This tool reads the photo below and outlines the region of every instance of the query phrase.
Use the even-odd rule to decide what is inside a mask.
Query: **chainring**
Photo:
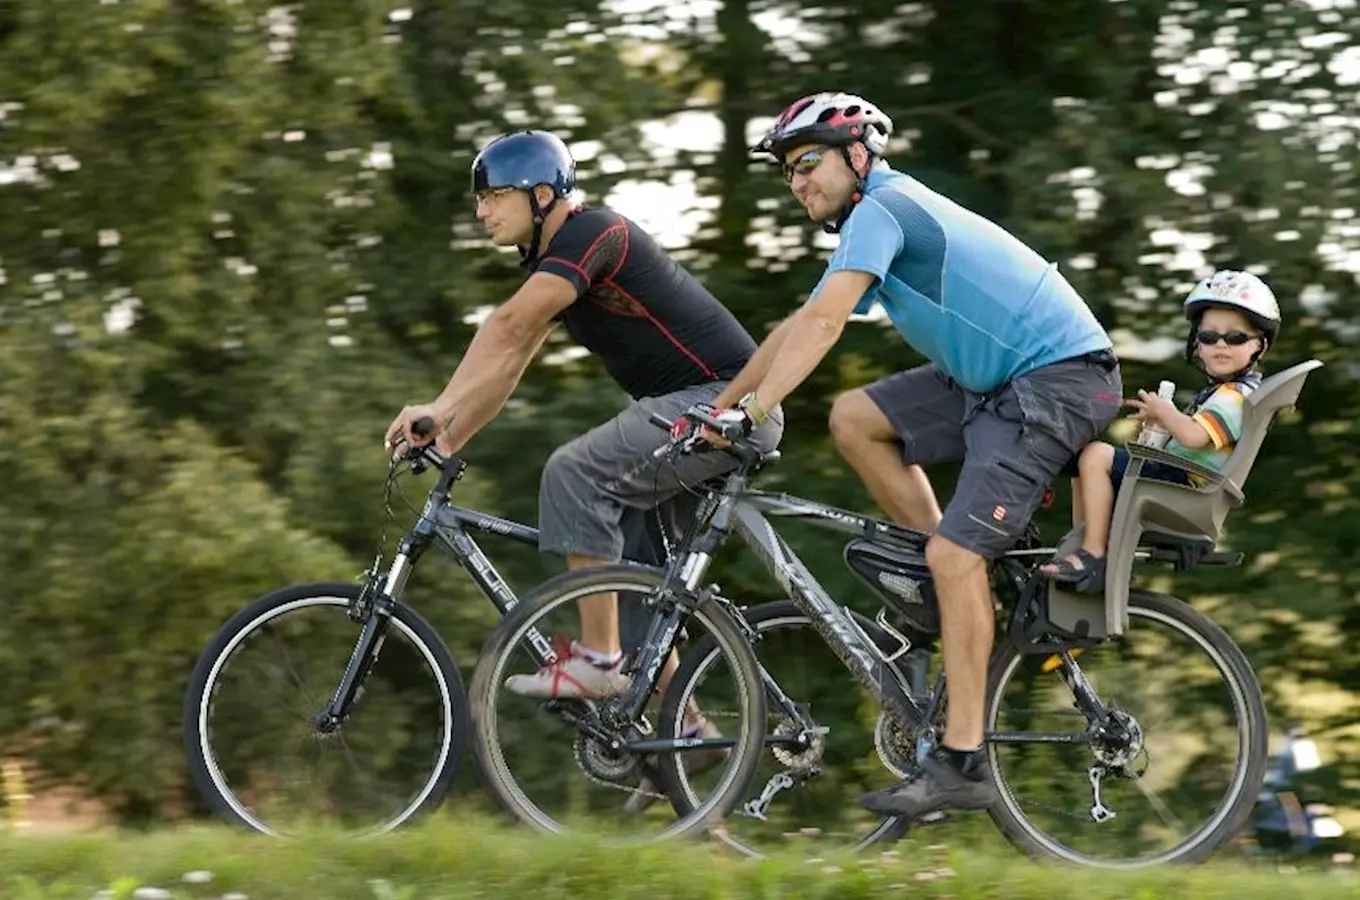
[[[640,771],[640,760],[636,755],[625,749],[614,750],[600,739],[578,732],[573,745],[575,759],[578,765],[586,774],[594,779],[612,785],[632,787],[620,784]]]
[[[919,730],[906,730],[894,723],[886,712],[880,712],[874,728],[874,744],[880,760],[887,769],[900,779],[906,779],[918,766],[916,755]]]

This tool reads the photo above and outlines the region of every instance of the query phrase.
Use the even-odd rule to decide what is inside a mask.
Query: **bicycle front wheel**
[[[189,770],[203,799],[225,820],[271,836],[291,836],[318,826],[359,836],[388,832],[437,807],[455,776],[469,720],[461,676],[449,652],[432,627],[408,607],[395,607],[379,654],[375,655],[346,719],[338,728],[322,731],[315,723],[340,681],[363,625],[350,620],[347,610],[361,588],[357,584],[317,583],[283,587],[239,611],[218,631],[199,658],[186,692],[183,727]]]
[[[1184,602],[1167,596],[1134,590],[1129,596],[1129,628],[1124,635],[1068,657],[1020,654],[1010,642],[998,648],[990,670],[986,724],[990,762],[1001,798],[990,814],[1009,840],[1032,855],[1099,867],[1122,868],[1204,860],[1236,835],[1250,815],[1264,777],[1268,750],[1266,713],[1260,688],[1246,657],[1223,629]],[[1092,723],[1075,709],[1072,683],[1089,689],[1109,713],[1106,724]]]
[[[508,676],[532,671],[537,665],[528,651],[533,634],[558,635],[575,631],[577,601],[603,594],[617,595],[621,620],[649,623],[675,609],[672,601],[660,595],[661,569],[627,563],[566,572],[535,589],[494,629],[480,656],[468,691],[473,723],[473,746],[485,788],[508,814],[535,829],[556,834],[584,830],[625,843],[648,842],[703,833],[728,816],[749,781],[761,753],[765,710],[760,672],[742,627],[720,602],[703,602],[684,614],[676,644],[711,637],[732,676],[725,708],[735,711],[716,747],[680,746],[675,734],[653,727],[644,711],[632,717],[619,708],[617,698],[600,700],[540,699],[516,695],[504,686]],[[657,753],[716,753],[723,757],[712,791],[686,815],[672,816],[668,804],[637,802],[662,795],[653,778]],[[631,678],[644,675],[633,669],[637,650],[624,645],[631,657],[623,671]],[[651,741],[650,746],[634,749],[630,745]]]

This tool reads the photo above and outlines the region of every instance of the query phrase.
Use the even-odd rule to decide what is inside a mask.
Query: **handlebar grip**
[[[425,437],[434,431],[434,422],[432,418],[428,416],[423,416],[412,423],[411,430],[413,434],[419,437]]]
[[[653,412],[649,415],[650,422],[660,428],[669,431],[673,423],[657,413]]]

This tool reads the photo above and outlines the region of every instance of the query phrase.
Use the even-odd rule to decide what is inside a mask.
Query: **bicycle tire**
[[[662,737],[674,737],[675,728],[695,677],[708,665],[708,657],[714,652],[715,644],[707,635],[686,651],[661,703],[659,725]],[[743,616],[758,635],[774,628],[814,628],[811,618],[788,599],[768,602],[744,609]],[[687,815],[695,807],[692,791],[686,790],[687,781],[681,769],[679,754],[663,754],[658,757],[658,770],[663,790],[678,815]],[[857,852],[879,842],[899,840],[907,826],[900,816],[885,817],[866,837],[852,847]],[[896,643],[870,619],[852,610],[856,622],[881,650],[892,652]],[[766,854],[725,830],[718,837],[724,844],[744,855],[754,858],[765,858]]]
[[[1238,728],[1239,743],[1245,758],[1228,793],[1215,812],[1207,832],[1186,847],[1143,860],[1105,864],[1066,848],[1060,849],[1030,826],[1007,786],[997,761],[995,744],[988,747],[992,776],[1002,798],[988,812],[1008,841],[1034,858],[1057,859],[1088,866],[1118,869],[1140,868],[1151,865],[1202,862],[1235,837],[1252,813],[1268,764],[1268,726],[1263,694],[1249,661],[1227,632],[1202,613],[1177,598],[1140,590],[1130,591],[1128,605],[1131,624],[1143,617],[1179,624],[1201,641],[1201,646],[1218,654],[1219,670],[1234,681],[1228,684],[1240,700],[1246,726],[1245,736]],[[999,646],[989,666],[985,728],[994,731],[1008,667],[1020,655],[1011,641]]]
[[[281,836],[247,809],[229,790],[212,754],[206,724],[211,688],[231,652],[256,628],[302,606],[331,605],[342,615],[362,587],[355,583],[315,582],[287,586],[271,592],[238,611],[221,626],[200,655],[190,679],[185,698],[183,732],[189,771],[201,796],[220,818],[232,824],[275,837]],[[444,702],[447,727],[436,768],[412,804],[386,825],[369,833],[382,834],[417,820],[437,808],[451,785],[468,739],[470,715],[461,675],[452,655],[433,627],[412,609],[399,605],[393,608],[392,621],[416,646],[443,682],[439,685]],[[335,672],[337,683],[343,671],[343,660]]]
[[[504,676],[506,656],[513,651],[540,611],[565,601],[560,598],[622,591],[651,593],[662,583],[662,569],[629,562],[564,572],[533,589],[493,630],[479,656],[468,691],[472,720],[472,746],[484,787],[502,810],[515,819],[543,833],[565,834],[567,829],[540,812],[522,792],[507,767],[496,734],[495,694]],[[721,786],[704,804],[678,819],[661,832],[621,843],[648,843],[705,832],[730,814],[754,773],[763,747],[764,697],[758,663],[742,629],[730,613],[715,603],[706,603],[690,616],[723,645],[741,687],[740,704],[744,731],[731,750],[729,766]]]

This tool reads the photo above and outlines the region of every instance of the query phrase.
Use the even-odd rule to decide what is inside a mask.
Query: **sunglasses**
[[[824,158],[825,150],[816,149],[805,152],[791,163],[783,165],[783,171],[786,182],[791,182],[795,174],[808,175],[817,168]]]
[[[1211,346],[1216,344],[1221,340],[1225,341],[1227,345],[1235,347],[1243,345],[1260,336],[1256,334],[1251,334],[1239,331],[1233,331],[1222,333],[1212,330],[1201,330],[1196,333],[1196,338],[1199,344],[1205,346]]]
[[[519,190],[515,187],[500,187],[479,191],[475,193],[475,201],[477,205],[489,202]]]

